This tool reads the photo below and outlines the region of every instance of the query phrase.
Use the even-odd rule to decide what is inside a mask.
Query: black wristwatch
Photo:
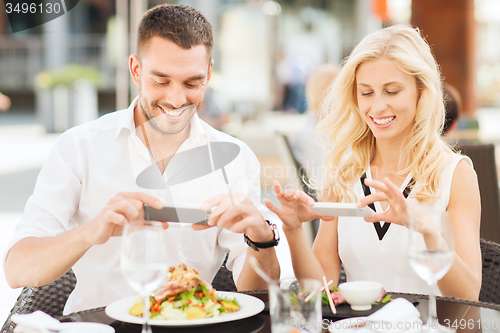
[[[248,246],[252,248],[254,250],[259,252],[259,248],[265,249],[266,248],[270,248],[278,245],[280,240],[278,231],[276,225],[267,220],[266,221],[272,230],[274,236],[273,240],[266,242],[254,242],[251,240],[249,238],[245,233],[244,235],[244,239]]]

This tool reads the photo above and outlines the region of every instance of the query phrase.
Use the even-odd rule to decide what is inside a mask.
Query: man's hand
[[[66,272],[94,245],[106,243],[110,237],[121,235],[124,225],[129,222],[144,220],[143,204],[146,203],[156,208],[163,208],[163,203],[153,196],[144,193],[134,192],[121,192],[111,199],[97,217],[82,225],[53,237],[26,237],[15,244],[10,250],[5,263],[5,270],[9,285],[13,288],[17,288],[25,286],[42,286],[55,280]],[[164,227],[169,227],[165,222]]]
[[[274,233],[250,199],[241,193],[235,193],[233,194],[222,194],[214,197],[208,200],[201,205],[202,210],[212,210],[208,220],[209,226],[193,225],[193,229],[197,230],[215,226],[222,227],[237,233],[245,233],[251,241],[259,243],[271,241],[274,237]],[[248,260],[248,254],[253,255],[269,276],[273,279],[279,279],[280,273],[280,269],[274,248],[263,249],[256,251],[248,247],[244,265],[237,281],[237,287],[239,291],[258,290],[263,290],[267,289],[267,283],[259,277],[251,267]]]
[[[142,221],[144,216],[143,204],[148,204],[155,208],[162,209],[163,203],[157,198],[148,194],[140,192],[122,192],[111,198],[99,215],[84,225],[86,231],[84,234],[90,245],[104,244],[111,237],[121,235],[125,224],[129,222],[138,221]]]
[[[266,242],[272,240],[274,236],[273,232],[253,203],[248,197],[240,193],[235,193],[230,195],[226,194],[222,194],[214,197],[208,200],[201,205],[202,209],[208,211],[213,209],[209,217],[208,222],[209,227],[214,226],[225,228],[236,233],[245,233],[253,242]],[[208,226],[193,225],[194,229],[204,229]]]

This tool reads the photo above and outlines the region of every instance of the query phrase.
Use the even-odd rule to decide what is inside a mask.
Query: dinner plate
[[[236,298],[240,306],[240,310],[236,312],[222,314],[216,317],[197,319],[167,320],[152,319],[149,321],[150,325],[157,326],[193,326],[211,324],[233,321],[253,316],[261,312],[264,308],[264,302],[261,300],[253,296],[239,293],[218,291],[217,294],[222,297],[232,299]],[[124,322],[138,324],[142,324],[143,322],[142,318],[131,315],[129,312],[137,296],[133,296],[113,302],[105,308],[105,314],[114,319]]]
[[[356,317],[354,318],[349,318],[330,323],[328,327],[329,332],[334,333],[349,333],[360,332],[361,330],[365,333],[372,332],[367,329],[367,327],[363,325],[358,328],[356,325],[361,325],[366,322],[366,317]]]

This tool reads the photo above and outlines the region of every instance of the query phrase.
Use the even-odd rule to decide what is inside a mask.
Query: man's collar
[[[206,144],[206,140],[207,136],[206,132],[202,125],[202,123],[198,116],[197,111],[193,116],[190,122],[190,132],[189,136],[186,140],[187,146],[189,147],[193,147],[200,146]]]
[[[137,106],[139,97],[137,96],[126,110],[122,110],[127,113],[127,117],[120,117],[116,127],[116,132],[115,137],[119,137],[117,136],[125,129],[129,130],[129,134],[130,133],[135,131],[134,114],[135,107]]]

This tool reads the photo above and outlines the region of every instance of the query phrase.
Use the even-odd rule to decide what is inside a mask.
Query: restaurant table
[[[437,302],[438,316],[441,324],[455,328],[459,332],[500,332],[500,305],[481,302],[475,302],[447,297],[438,297]],[[254,316],[236,321],[206,325],[174,327],[166,326],[153,326],[153,332],[160,333],[164,332],[197,333],[225,332],[232,333],[270,333],[270,316],[268,310],[268,291],[259,291],[257,292],[243,292],[259,298],[266,303],[266,308],[260,313]],[[135,333],[141,331],[141,325],[121,322],[108,317],[105,313],[105,307],[69,314],[58,319],[63,322],[95,322],[111,325],[117,333]],[[421,314],[421,319],[426,323],[428,308],[428,297],[424,295],[397,293],[390,293],[393,298],[403,297],[414,303]],[[322,324],[322,332],[328,332],[327,326],[343,318],[336,317],[331,314],[325,314],[325,309]]]

